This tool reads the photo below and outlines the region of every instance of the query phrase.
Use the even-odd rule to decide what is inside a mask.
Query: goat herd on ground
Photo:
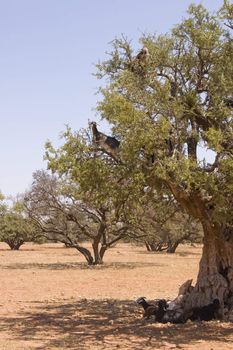
[[[173,301],[168,301],[164,299],[157,299],[152,302],[148,303],[145,299],[145,297],[139,297],[136,301],[138,305],[142,306],[144,310],[143,318],[149,319],[153,318],[155,322],[165,323],[169,322],[174,323],[184,323],[189,320],[194,321],[209,321],[218,318],[218,313],[220,306],[219,298],[214,299],[212,303],[199,307],[192,308],[192,309],[185,313],[184,311],[180,309],[179,304]]]
[[[178,295],[175,299],[171,301],[163,299],[157,299],[153,301],[148,303],[145,299],[145,297],[140,297],[136,299],[136,303],[144,309],[143,318],[148,320],[152,318],[155,322],[166,323],[184,323],[189,320],[194,321],[208,321],[220,318],[220,307],[221,307],[219,299],[214,298],[211,303],[197,307],[187,307],[186,301],[190,298],[192,298],[192,293],[194,288],[192,285],[192,279],[189,279],[180,286],[179,290]]]

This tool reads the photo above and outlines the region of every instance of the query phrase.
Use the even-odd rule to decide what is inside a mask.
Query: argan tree
[[[139,214],[135,223],[135,229],[144,234],[142,240],[145,244],[148,251],[157,252],[164,251],[168,253],[174,253],[180,244],[190,242],[202,242],[202,232],[199,221],[195,220],[189,215],[187,213],[183,212],[179,205],[172,195],[160,196],[153,194],[150,196],[146,195],[138,210]]]
[[[9,246],[11,250],[18,250],[26,242],[35,241],[38,237],[38,231],[33,223],[28,216],[24,213],[22,202],[14,199],[12,205],[7,204],[3,202],[0,206],[0,241],[5,243]]]
[[[104,256],[107,250],[119,241],[127,236],[136,236],[131,228],[130,208],[134,205],[134,194],[137,188],[131,189],[130,183],[125,184],[120,169],[120,165],[116,165],[109,159],[96,157],[86,132],[73,132],[68,128],[64,134],[64,145],[55,150],[49,142],[46,146],[46,156],[49,168],[53,171],[53,175],[42,171],[37,171],[34,175],[33,183],[25,198],[25,204],[29,215],[48,239],[62,242],[69,246],[77,249],[85,258],[89,265],[95,265],[102,264]],[[84,240],[91,242],[91,250],[82,244]]]
[[[233,42],[232,38],[233,6],[226,1],[224,6],[218,14],[211,14],[201,5],[189,7],[187,18],[165,35],[144,35],[141,39],[141,44],[149,49],[149,58],[142,62],[138,61],[131,45],[125,38],[114,40],[112,52],[108,60],[98,64],[98,78],[105,78],[106,88],[101,89],[103,99],[99,102],[98,109],[104,119],[111,123],[113,132],[121,138],[120,160],[129,169],[140,169],[150,187],[168,190],[187,213],[201,222],[204,234],[204,245],[196,285],[184,300],[184,308],[188,309],[194,306],[209,304],[215,297],[220,300],[221,310],[233,308],[233,222],[232,218],[233,206],[233,123],[232,117],[233,95]],[[212,150],[213,159],[209,159],[207,151]]]

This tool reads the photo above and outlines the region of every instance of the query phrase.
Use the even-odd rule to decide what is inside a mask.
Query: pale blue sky
[[[199,3],[201,1],[177,0],[72,0],[0,0],[0,119],[1,123],[0,152],[0,190],[6,195],[14,195],[23,191],[30,185],[32,172],[37,169],[46,168],[46,164],[43,159],[45,141],[49,139],[56,144],[65,124],[69,124],[74,129],[86,127],[89,119],[99,119],[94,110],[98,98],[95,94],[100,83],[92,74],[95,70],[94,64],[106,57],[105,52],[110,49],[109,42],[123,33],[132,40],[136,51],[139,47],[138,40],[142,32],[165,33],[183,17],[190,2]],[[219,8],[223,2],[219,0],[203,0],[202,3],[211,11]]]

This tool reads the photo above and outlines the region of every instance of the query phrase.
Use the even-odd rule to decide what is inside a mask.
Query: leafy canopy
[[[188,203],[195,196],[199,196],[200,200],[207,206],[210,200],[217,204],[212,211],[213,220],[224,221],[230,219],[233,205],[231,197],[233,182],[233,125],[232,121],[233,89],[233,42],[231,38],[231,27],[223,23],[232,23],[232,5],[226,2],[218,14],[211,14],[201,5],[190,5],[188,12],[188,16],[167,35],[144,35],[140,42],[148,48],[151,57],[141,65],[135,58],[131,44],[125,37],[113,41],[113,48],[109,60],[97,65],[98,70],[97,77],[106,79],[106,87],[100,89],[103,97],[97,106],[101,116],[113,125],[113,130],[121,140],[121,161],[128,166],[140,168],[151,186],[158,186],[162,182],[178,197],[184,207],[193,210]],[[215,160],[209,163],[202,154],[211,149],[215,156]],[[148,156],[153,156],[153,165],[145,167]],[[168,148],[168,143],[172,144],[172,152]],[[195,216],[201,215],[196,211]]]

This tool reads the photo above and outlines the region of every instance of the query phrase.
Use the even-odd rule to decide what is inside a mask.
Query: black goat
[[[117,161],[119,161],[119,156],[118,152],[119,152],[120,141],[119,141],[114,137],[105,135],[104,133],[100,132],[97,128],[96,122],[91,122],[90,125],[92,129],[93,139],[93,143],[98,147],[96,148],[100,149],[107,154]]]
[[[145,297],[138,297],[140,298],[136,299],[136,303],[142,306],[144,310],[145,312],[146,310],[149,306],[155,306],[153,305],[148,303],[145,299]]]
[[[167,307],[167,303],[165,299],[161,299],[157,301],[157,309],[155,313],[155,320],[158,322],[163,322],[163,318],[166,312]]]
[[[149,304],[145,299],[145,297],[139,297],[136,301],[136,303],[143,307],[144,311],[143,317],[149,319],[150,316],[154,315],[155,312],[157,308],[154,304]]]
[[[220,304],[219,299],[214,299],[212,303],[209,304],[202,307],[197,307],[192,310],[192,315],[190,318],[192,321],[197,320],[209,321],[217,318],[217,314],[220,307]]]
[[[167,305],[167,303],[165,299],[160,299],[155,301],[155,304],[151,304],[146,301],[144,297],[141,297],[136,300],[137,304],[141,305],[142,306],[144,310],[144,314],[143,317],[148,319],[152,316],[156,317],[155,318],[155,321],[160,322],[164,321],[163,320],[163,317],[166,311]]]

